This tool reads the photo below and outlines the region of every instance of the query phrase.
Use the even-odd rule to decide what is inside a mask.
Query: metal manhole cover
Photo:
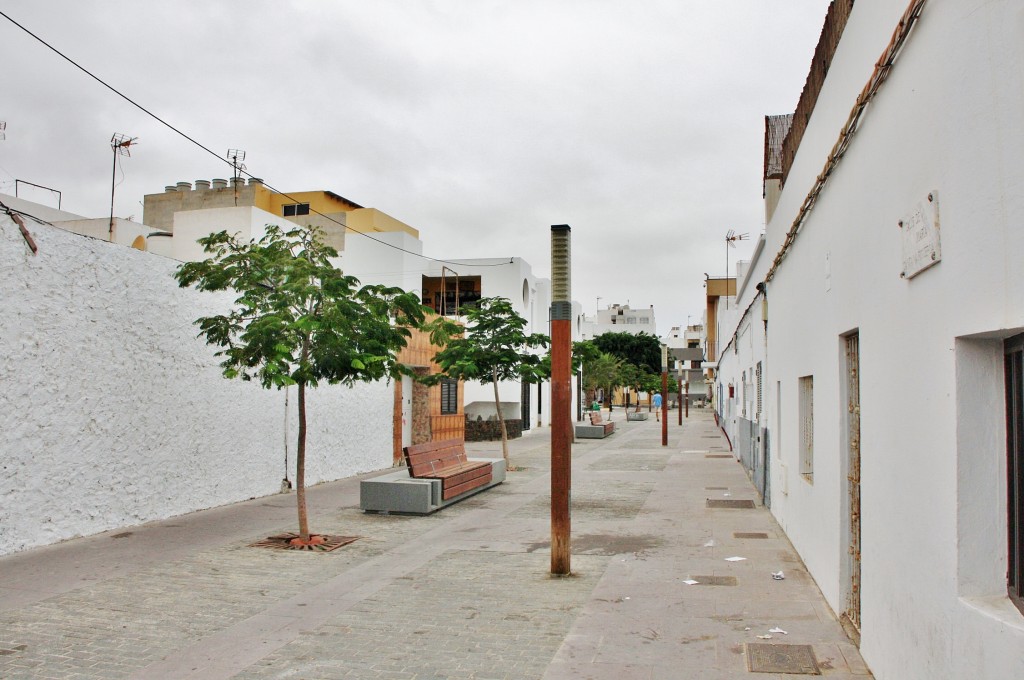
[[[730,454],[706,454],[705,458],[719,459],[732,458],[734,457]]]
[[[699,575],[689,577],[693,580],[699,582],[695,585],[714,586],[737,586],[738,584],[736,577],[732,576]]]
[[[746,643],[746,653],[749,671],[757,673],[771,673],[821,675],[812,647],[808,645],[775,644],[759,643]]]
[[[754,502],[752,500],[730,499],[706,499],[706,507],[711,508],[751,509],[755,508]]]
[[[732,537],[739,539],[766,539],[769,537],[767,533],[761,532],[734,532]]]

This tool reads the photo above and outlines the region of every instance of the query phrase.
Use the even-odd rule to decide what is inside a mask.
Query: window
[[[800,472],[808,481],[812,481],[813,475],[813,375],[799,378],[799,407],[800,455]]]
[[[441,415],[450,415],[458,413],[458,381],[450,378],[443,378],[441,382]]]
[[[1008,491],[1007,495],[1008,527],[1008,565],[1007,582],[1010,599],[1024,613],[1024,335],[1017,335],[1004,343],[1004,364],[1006,401],[1007,471]]]
[[[310,215],[310,205],[307,203],[301,203],[299,204],[291,204],[283,206],[283,216],[288,217],[307,215]]]

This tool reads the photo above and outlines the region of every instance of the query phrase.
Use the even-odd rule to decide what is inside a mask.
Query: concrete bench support
[[[447,500],[442,500],[442,479],[419,479],[410,477],[407,467],[375,477],[360,481],[360,506],[363,511],[384,514],[429,514],[503,482],[506,476],[505,463],[503,459],[469,459],[482,462],[489,462],[492,467],[492,478],[490,482]]]

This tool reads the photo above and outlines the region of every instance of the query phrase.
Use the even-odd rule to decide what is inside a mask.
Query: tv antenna
[[[243,162],[247,153],[243,150],[229,148],[227,152],[226,157],[231,163],[233,167],[233,179],[232,186],[234,190],[234,197],[236,208],[238,203],[238,180],[241,172],[244,172],[246,168]]]
[[[113,242],[114,238],[114,199],[116,174],[119,156],[125,156],[130,157],[130,147],[137,142],[138,137],[131,137],[115,132],[111,138],[110,143],[113,153],[112,185],[111,192],[111,205],[108,240]]]
[[[729,272],[729,248],[735,248],[735,242],[748,239],[749,237],[749,233],[737,234],[734,229],[729,229],[725,237],[726,245],[727,243],[726,254],[726,273],[725,277],[726,293],[726,309],[729,309],[729,292],[728,288]]]

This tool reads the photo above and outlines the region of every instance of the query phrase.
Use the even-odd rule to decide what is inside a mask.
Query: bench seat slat
[[[479,486],[487,484],[492,481],[492,474],[489,463],[488,468],[485,475],[476,478],[455,486],[444,488],[442,492],[442,499],[447,500]]]

